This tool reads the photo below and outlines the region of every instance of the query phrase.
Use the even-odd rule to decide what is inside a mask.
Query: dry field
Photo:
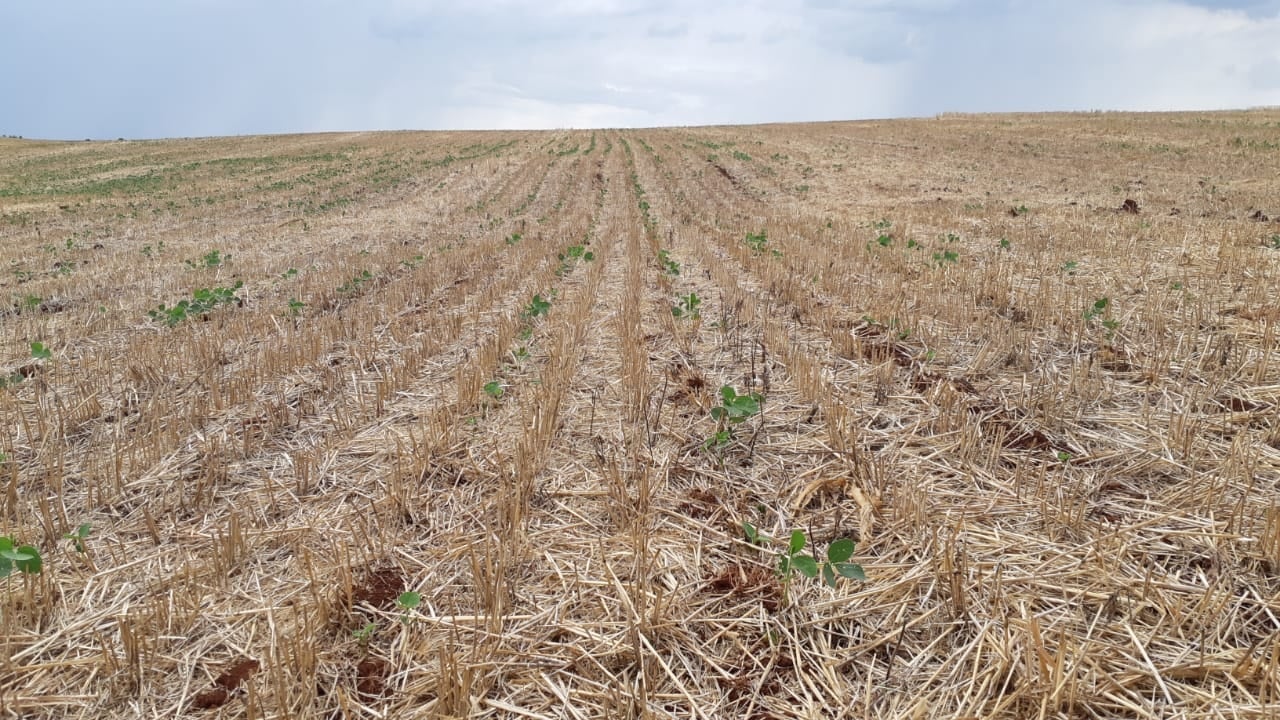
[[[0,716],[52,718],[1259,718],[1280,716],[1280,221],[1280,110],[1206,114],[953,116],[905,121],[619,131],[351,134],[106,143],[0,140],[0,534],[42,552],[43,572],[10,561],[0,601]],[[778,559],[796,529],[820,552],[849,537],[868,580],[778,577]],[[733,405],[735,423],[715,420],[723,386],[764,400]],[[771,539],[748,543],[744,521]]]

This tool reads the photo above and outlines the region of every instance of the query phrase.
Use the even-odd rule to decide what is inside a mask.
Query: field
[[[6,717],[384,718],[1280,718],[1280,110],[1220,113],[957,116],[878,122],[610,131],[379,133],[121,142],[0,141],[0,535],[40,551],[0,558],[0,714]],[[867,579],[805,575],[848,539]],[[808,543],[783,574],[795,530]]]

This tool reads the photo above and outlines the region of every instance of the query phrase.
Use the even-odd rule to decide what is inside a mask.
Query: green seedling
[[[483,387],[484,392],[491,398],[495,400],[500,400],[503,396],[505,392],[500,382],[495,380],[486,383]]]
[[[173,308],[162,304],[147,314],[154,322],[164,322],[168,327],[173,327],[190,318],[206,319],[209,313],[221,305],[234,304],[238,306],[243,305],[243,301],[235,292],[244,286],[242,281],[238,281],[235,285],[229,288],[225,287],[203,288],[195,290],[191,300],[181,300]]]
[[[874,229],[882,231],[887,230],[892,227],[892,222],[886,219],[882,219],[872,223],[871,226]]]
[[[546,316],[549,312],[551,305],[550,301],[543,298],[541,294],[535,294],[530,303],[522,313],[522,317],[529,319],[540,316]]]
[[[353,295],[357,293],[363,284],[372,280],[374,276],[370,271],[366,269],[342,285],[337,288],[337,293],[345,295]]]
[[[401,623],[408,624],[410,617],[410,612],[420,606],[421,602],[421,594],[413,591],[407,591],[399,595],[395,603],[402,611]]]
[[[745,238],[745,242],[755,253],[763,253],[768,242],[766,230],[762,230],[758,233],[748,233]]]
[[[517,232],[509,235],[504,239],[505,243],[510,246],[518,243],[522,238],[522,234]]]
[[[76,551],[82,554],[86,552],[86,546],[85,542],[91,533],[92,527],[90,523],[83,523],[77,527],[75,531],[64,533],[63,538],[72,541]]]
[[[1025,215],[1030,212],[1025,204],[1011,208],[1010,215],[1016,217]]]
[[[291,298],[288,302],[288,307],[290,315],[295,317],[301,314],[301,313],[305,308],[307,304],[295,298]]]
[[[421,254],[417,254],[412,259],[400,261],[400,264],[407,269],[412,270],[416,269],[424,260],[424,256]]]
[[[286,280],[291,279],[297,276],[299,272],[298,268],[289,268],[288,270],[281,274],[280,278]]]
[[[893,240],[892,236],[886,233],[878,236],[875,241],[880,247],[891,247]]]
[[[722,448],[733,439],[733,428],[760,413],[764,397],[757,393],[738,395],[732,386],[726,385],[720,388],[721,404],[712,408],[710,414],[717,424],[716,432],[704,442],[704,448],[709,450]]]
[[[362,627],[353,631],[353,636],[362,647],[367,646],[377,630],[377,624],[373,622],[368,622]]]
[[[680,273],[680,263],[670,258],[669,251],[665,249],[660,249],[658,255],[658,260],[663,272],[670,276],[678,276]]]
[[[825,560],[819,558],[815,547],[811,554],[803,554],[808,539],[802,530],[797,529],[792,532],[785,550],[777,552],[775,571],[780,581],[784,605],[787,601],[790,585],[796,573],[812,579],[821,576],[825,584],[833,588],[837,587],[839,577],[864,581],[868,578],[860,564],[849,562],[857,546],[852,539],[842,538],[834,541],[828,547]],[[766,547],[771,539],[763,535],[750,522],[744,522],[742,528],[748,542],[757,547]]]
[[[580,259],[589,262],[594,260],[594,255],[591,251],[587,251],[584,245],[575,245],[569,247],[561,258],[563,261],[566,255],[568,259]]]
[[[1069,275],[1074,275],[1079,266],[1079,262],[1074,260],[1070,260],[1063,263],[1061,270],[1062,272]]]
[[[696,293],[691,292],[686,296],[677,296],[678,304],[672,307],[672,312],[675,317],[679,318],[700,319],[700,313],[699,308],[702,302]]]
[[[11,537],[0,537],[0,577],[9,577],[15,570],[21,573],[31,575],[40,574],[43,567],[43,562],[39,551],[32,545],[20,545]]]
[[[1109,308],[1109,299],[1105,297],[1095,300],[1091,306],[1087,306],[1082,315],[1085,322],[1089,323],[1101,316],[1101,324],[1105,330],[1108,340],[1113,336],[1115,331],[1119,326],[1119,322],[1111,318],[1106,316]]]
[[[1268,247],[1275,250],[1280,250],[1280,234],[1274,234],[1269,238],[1269,242]]]
[[[958,251],[945,250],[941,252],[936,252],[932,254],[932,258],[936,267],[943,267],[947,264],[953,264],[958,263],[959,257]]]
[[[759,414],[764,399],[759,393],[752,393],[745,395],[739,395],[731,385],[721,386],[720,392],[722,404],[711,409],[711,415],[717,422],[733,424],[740,424],[755,415]]]
[[[52,356],[52,352],[40,342],[32,342],[30,345],[31,357],[38,360],[49,360]]]
[[[184,261],[187,267],[191,269],[211,269],[219,267],[230,261],[231,257],[230,253],[224,254],[220,250],[214,249],[205,254],[198,260],[188,260]]]
[[[999,249],[1004,250],[1011,250],[1011,242],[1006,238],[1000,238],[998,244]]]

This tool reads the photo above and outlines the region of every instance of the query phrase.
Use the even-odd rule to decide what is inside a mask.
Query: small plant
[[[295,317],[301,314],[301,313],[305,308],[307,304],[295,298],[290,298],[288,304],[289,314]]]
[[[0,577],[8,577],[16,570],[21,573],[30,575],[41,574],[43,562],[39,551],[32,545],[18,545],[15,539],[11,537],[0,537]]]
[[[874,229],[881,231],[886,231],[892,227],[892,222],[886,219],[882,219],[872,223],[871,226]]]
[[[680,263],[670,258],[669,251],[665,249],[661,249],[658,253],[658,262],[664,273],[670,276],[678,276],[680,273]]]
[[[717,424],[716,432],[704,442],[704,448],[709,450],[722,448],[733,439],[733,428],[760,413],[764,397],[757,393],[739,395],[731,385],[725,385],[720,388],[721,404],[712,408],[710,414]]]
[[[362,285],[372,280],[374,276],[370,271],[366,269],[342,285],[337,288],[337,293],[345,295],[353,295],[357,293]]]
[[[1095,318],[1105,313],[1109,306],[1109,299],[1105,297],[1094,300],[1092,305],[1088,306],[1083,313],[1083,317],[1086,322],[1092,321]]]
[[[886,248],[891,247],[893,240],[892,234],[884,233],[877,237],[875,241],[880,247],[884,247]]]
[[[31,357],[38,360],[49,360],[52,356],[52,352],[40,342],[32,342],[30,345]]]
[[[1101,323],[1105,330],[1108,339],[1112,338],[1116,329],[1119,327],[1119,322],[1107,316],[1107,312],[1109,308],[1109,299],[1105,297],[1096,300],[1083,311],[1083,318],[1087,324],[1100,317],[1102,318]]]
[[[1271,249],[1280,250],[1280,234],[1273,234],[1269,239],[1267,246]]]
[[[1025,215],[1030,212],[1025,204],[1010,208],[1010,215],[1016,217]]]
[[[672,312],[675,317],[679,318],[700,319],[700,314],[699,307],[702,301],[695,292],[691,292],[686,296],[677,296],[678,304],[672,307]]]
[[[576,245],[568,247],[565,253],[568,259],[580,259],[589,262],[595,259],[594,255],[591,251],[587,251],[584,245]]]
[[[362,647],[366,647],[369,643],[377,630],[377,624],[374,622],[367,622],[364,626],[353,631],[353,636]]]
[[[287,280],[293,278],[297,276],[299,272],[297,268],[290,268],[280,275],[281,279]]]
[[[935,266],[941,268],[948,264],[954,264],[959,262],[959,256],[958,252],[950,250],[945,250],[940,252],[934,252],[932,256]]]
[[[530,303],[521,314],[526,320],[541,316],[546,316],[549,312],[551,305],[550,301],[543,298],[541,294],[535,294]]]
[[[828,547],[825,560],[819,559],[815,547],[811,554],[802,554],[808,542],[805,533],[798,529],[791,533],[786,549],[777,553],[776,573],[781,584],[784,604],[787,600],[790,583],[797,572],[812,579],[821,575],[826,585],[836,588],[839,577],[866,581],[866,575],[861,565],[849,561],[857,546],[852,539],[842,538],[834,541]],[[762,535],[750,522],[744,522],[742,526],[745,537],[753,546],[766,547],[771,539]]]
[[[77,552],[82,554],[86,552],[86,546],[85,542],[91,533],[92,527],[90,523],[83,523],[77,527],[75,531],[64,533],[63,538],[72,541],[74,547]]]
[[[503,396],[505,392],[504,389],[499,381],[494,380],[487,383],[483,386],[484,392],[491,398],[495,400],[500,400]]]
[[[205,254],[198,260],[188,260],[184,261],[187,267],[191,269],[211,269],[219,267],[230,261],[231,257],[230,253],[224,254],[220,250],[214,249]]]
[[[1006,251],[1011,249],[1011,242],[1006,238],[1000,238],[998,244],[999,250],[1006,250]]]
[[[1079,262],[1074,260],[1070,260],[1063,263],[1061,270],[1062,272],[1069,275],[1074,275],[1079,266]]]
[[[522,239],[521,233],[516,232],[507,236],[504,240],[505,243],[510,246],[515,245]]]
[[[417,254],[412,259],[400,261],[400,264],[408,270],[415,270],[423,261],[425,257],[421,254]]]
[[[421,603],[421,593],[410,591],[406,591],[399,595],[396,601],[396,606],[402,610],[401,623],[408,624],[411,611],[419,607]]]
[[[243,285],[243,281],[239,281],[230,288],[225,287],[203,288],[195,290],[191,300],[181,300],[173,308],[162,304],[147,314],[154,322],[164,322],[168,327],[173,327],[192,317],[204,319],[217,307],[229,304],[242,305],[244,301],[235,294]]]
[[[763,253],[768,242],[766,230],[762,230],[758,233],[748,233],[745,238],[745,242],[755,253]]]

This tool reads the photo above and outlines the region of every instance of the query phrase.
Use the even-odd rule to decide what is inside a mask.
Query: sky
[[[1280,105],[1280,0],[548,0],[112,0],[3,0],[0,17],[0,134],[69,139],[153,138],[344,130],[642,127],[929,116],[943,112],[1095,110],[1198,110]]]

